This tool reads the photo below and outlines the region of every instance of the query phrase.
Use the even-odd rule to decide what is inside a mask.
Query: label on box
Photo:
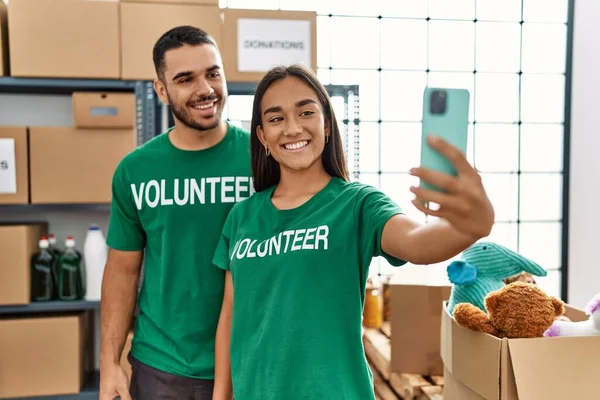
[[[311,21],[305,20],[252,19],[241,17],[238,21],[238,70],[242,72],[264,72],[275,65],[299,63],[311,67]]]
[[[16,179],[16,165],[15,142],[14,138],[0,138],[0,194],[17,194]]]

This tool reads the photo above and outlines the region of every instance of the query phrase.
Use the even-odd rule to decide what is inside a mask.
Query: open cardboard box
[[[600,336],[540,338],[530,339],[500,339],[491,335],[472,331],[457,324],[447,310],[447,302],[443,302],[441,340],[441,354],[445,369],[444,378],[444,400],[535,400],[600,399],[600,392],[595,380],[600,376]],[[575,322],[589,318],[583,311],[566,305],[566,316]]]

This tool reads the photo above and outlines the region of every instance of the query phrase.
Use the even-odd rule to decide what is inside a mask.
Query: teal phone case
[[[429,87],[424,90],[423,106],[421,157],[421,166],[451,175],[456,176],[457,172],[452,163],[440,153],[429,146],[426,141],[428,134],[434,134],[444,139],[465,153],[467,146],[469,109],[470,95],[468,90],[452,88],[433,88]],[[433,190],[440,191],[442,190],[422,180],[419,186]],[[440,106],[443,101],[445,107]]]

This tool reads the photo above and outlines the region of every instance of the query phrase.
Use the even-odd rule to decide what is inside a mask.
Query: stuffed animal
[[[503,280],[523,272],[538,276],[546,276],[547,272],[539,265],[533,261],[499,244],[487,242],[477,242],[464,251],[462,256],[463,260],[453,261],[447,268],[448,277],[452,285],[450,297],[448,303],[448,311],[452,316],[455,305],[459,303],[470,303],[485,311],[484,299],[487,294],[506,285]]]
[[[534,276],[526,272],[522,272],[517,275],[509,277],[510,278],[503,279],[504,284],[509,284],[517,281],[534,284],[538,284],[537,283],[534,277]]]
[[[544,334],[544,336],[549,337],[572,336],[581,336],[600,335],[600,294],[597,294],[587,305],[585,311],[589,316],[588,320],[576,322],[560,320],[555,321]]]
[[[545,331],[552,325],[556,318],[561,316],[565,311],[563,302],[559,299],[548,295],[536,285],[520,282],[515,282],[505,286],[498,290],[490,292],[485,298],[485,305],[487,313],[469,303],[458,303],[454,310],[454,319],[460,325],[469,329],[490,334],[500,338],[531,338],[542,337]]]

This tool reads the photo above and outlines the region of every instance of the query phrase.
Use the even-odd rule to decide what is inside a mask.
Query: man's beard
[[[187,109],[187,104],[182,107],[180,107],[177,103],[173,102],[171,98],[167,92],[169,103],[171,110],[175,117],[185,125],[195,130],[204,131],[213,129],[217,127],[221,121],[221,110],[217,109],[216,118],[214,122],[204,124],[200,122],[196,121],[191,117],[190,113]],[[217,100],[216,106],[218,109],[221,98],[217,95],[213,95],[208,97],[203,97],[197,101]]]

